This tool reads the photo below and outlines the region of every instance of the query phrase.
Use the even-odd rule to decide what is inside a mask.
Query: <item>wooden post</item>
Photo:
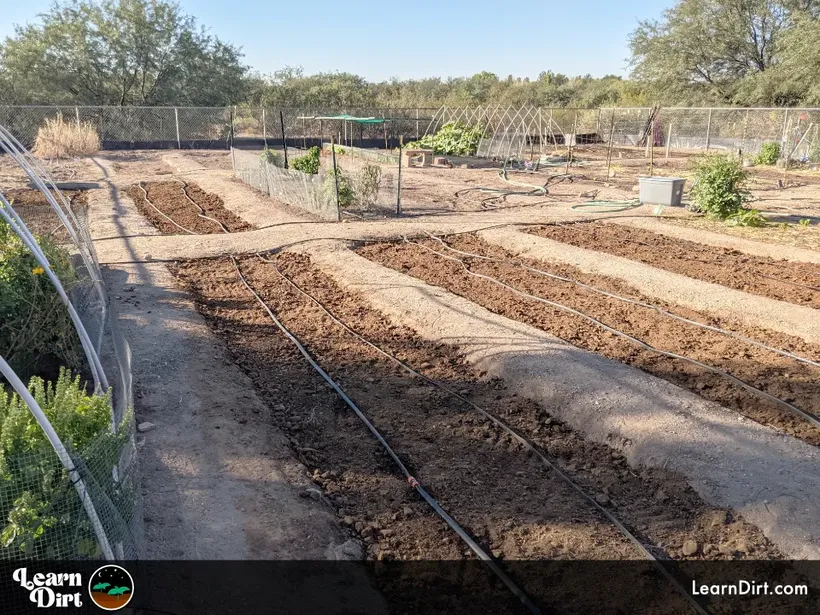
[[[179,127],[178,108],[174,107],[175,118],[176,134],[177,141],[178,145],[178,149],[181,149],[180,131]]]
[[[403,147],[403,135],[399,135],[399,161],[398,166],[397,189],[397,196],[396,215],[400,216],[402,211],[401,208],[401,173],[402,169]]]
[[[607,165],[606,176],[607,182],[610,176],[611,156],[613,143],[614,139],[615,123],[615,115],[613,110],[610,125],[610,131],[607,154]]]
[[[336,161],[335,145],[332,135],[331,138],[331,147],[332,165],[334,180],[335,197],[336,203],[337,222],[341,222],[341,210],[339,196],[339,190],[338,171]]]
[[[280,109],[280,121],[282,137],[283,142],[284,158],[284,168],[287,169],[289,168],[288,162],[287,145],[286,135],[283,114],[283,113]]]
[[[669,128],[667,134],[666,147],[665,158],[667,159],[669,158],[673,128],[673,122],[670,121]]]
[[[781,140],[781,152],[783,152],[786,148],[788,129],[789,129],[788,125],[789,113],[788,108],[785,112],[784,117],[783,128]]]
[[[568,148],[568,152],[565,172],[568,174],[572,159],[573,151],[573,147],[575,139],[575,135],[577,128],[577,110],[574,116],[572,132],[570,136]]]
[[[653,116],[652,121],[650,128],[650,141],[649,146],[650,152],[649,175],[651,177],[653,176],[654,166],[654,152],[655,130],[655,119]]]
[[[708,152],[710,148],[711,131],[712,119],[712,114],[713,110],[710,107],[709,111],[707,123],[706,142],[706,151]]]

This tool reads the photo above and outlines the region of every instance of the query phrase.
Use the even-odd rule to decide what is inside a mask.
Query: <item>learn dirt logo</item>
[[[98,569],[91,577],[88,584],[89,594],[94,604],[104,610],[113,611],[124,608],[130,601],[133,595],[134,587],[133,579],[128,571],[117,565],[107,565]]]

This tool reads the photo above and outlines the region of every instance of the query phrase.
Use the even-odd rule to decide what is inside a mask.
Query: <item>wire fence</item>
[[[779,143],[782,157],[807,162],[820,162],[820,109],[781,108],[777,109],[742,108],[629,108],[573,109],[565,108],[503,107],[453,108],[442,107],[435,114],[425,132],[430,135],[449,122],[460,122],[485,128],[476,155],[486,158],[525,158],[529,155],[541,155],[558,145],[580,145],[612,142],[614,146],[643,146],[648,138],[653,138],[655,146],[669,146],[671,151],[732,151],[752,155],[757,154],[765,142]]]
[[[330,144],[326,142],[320,150],[318,174],[305,173],[292,167],[285,169],[284,153],[277,150],[250,151],[232,148],[231,153],[235,177],[266,194],[293,206],[300,208],[326,220],[337,221],[345,214],[354,216],[377,215],[387,215],[396,212],[399,187],[396,175],[399,158],[398,154],[387,153],[348,146],[335,145],[335,158]],[[292,164],[295,157],[305,155],[308,151],[288,147],[288,157]]]
[[[117,316],[109,300],[90,235],[86,208],[72,203],[52,180],[47,172],[6,129],[0,125],[0,148],[25,171],[33,186],[19,205],[0,192],[0,249],[3,253],[4,275],[0,277],[5,319],[0,328],[0,468],[0,560],[36,559],[138,559],[142,549],[142,500],[136,452],[130,347],[117,327]],[[34,348],[33,359],[20,350],[20,338]]]

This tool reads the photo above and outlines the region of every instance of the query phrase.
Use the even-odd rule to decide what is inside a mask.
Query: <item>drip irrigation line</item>
[[[622,535],[629,540],[646,559],[653,562],[662,573],[692,604],[699,613],[704,612],[674,577],[670,575],[659,561],[630,530],[625,527],[612,513],[600,504],[527,439],[491,413],[452,389],[428,377],[414,369],[410,365],[366,338],[337,317],[319,300],[302,288],[281,271],[274,261],[257,254],[262,261],[269,263],[280,277],[299,293],[318,307],[335,323],[372,349],[393,362],[412,375],[441,390],[469,406],[490,421],[536,456],[549,470],[553,471],[570,487],[617,528]]]
[[[143,185],[141,180],[137,185],[143,192],[146,203],[151,207],[161,216],[169,222],[184,232],[193,235],[198,234],[180,225],[154,205],[152,201],[149,199],[147,191]]]
[[[187,191],[188,183],[182,180],[174,178],[174,181],[179,182],[182,186],[182,190],[183,194],[187,200],[199,210],[198,216],[213,223],[217,224],[224,233],[228,234],[230,231],[220,221],[210,217],[205,214],[205,210],[195,201],[190,196]]]
[[[570,313],[596,325],[617,336],[623,338],[644,349],[662,355],[690,363],[708,371],[724,377],[746,390],[780,406],[799,416],[816,427],[820,429],[820,420],[815,416],[798,408],[790,403],[774,396],[751,385],[733,375],[718,368],[672,352],[661,350],[635,337],[608,325],[597,319],[582,312],[556,302],[523,291],[505,283],[493,277],[471,271],[463,260],[442,253],[422,244],[404,238],[405,242],[420,247],[441,257],[459,263],[467,274],[490,282],[500,286],[522,297],[540,302]]]
[[[520,261],[486,256],[456,249],[444,242],[440,237],[427,233],[428,237],[437,241],[448,250],[472,258],[493,262],[518,266],[530,272],[546,277],[573,284],[590,291],[618,300],[650,309],[670,318],[737,339],[743,342],[820,369],[820,363],[747,337],[735,332],[689,319],[668,311],[658,306],[613,293],[579,281],[529,266]]]
[[[231,260],[242,283],[263,308],[280,331],[293,343],[315,371],[323,378],[365,425],[382,446],[404,475],[409,483],[427,503],[488,567],[527,608],[531,613],[540,614],[540,610],[497,564],[440,505],[418,482],[381,434],[357,405],[314,359],[295,335],[288,330],[248,282],[241,270],[235,257],[231,254]]]

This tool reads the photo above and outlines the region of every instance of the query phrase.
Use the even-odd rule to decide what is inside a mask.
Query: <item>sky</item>
[[[318,72],[352,72],[373,81],[402,78],[469,76],[485,69],[500,76],[533,77],[546,70],[569,75],[627,75],[628,37],[640,19],[658,18],[673,0],[577,0],[573,2],[499,2],[459,0],[417,0],[406,2],[365,2],[358,0],[237,0],[233,1],[179,0],[179,4],[215,35],[244,49],[244,62],[265,75],[285,66],[302,66],[307,74]],[[0,0],[0,39],[13,33],[13,25],[34,22],[53,0]]]

